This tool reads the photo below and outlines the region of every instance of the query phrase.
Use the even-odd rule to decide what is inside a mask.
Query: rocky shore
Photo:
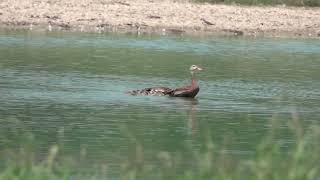
[[[37,29],[54,30],[65,29],[75,31],[84,31],[88,32],[95,31],[125,31],[171,33],[222,33],[236,35],[263,36],[290,36],[315,37],[320,38],[320,8],[291,7],[279,6],[275,7],[263,6],[256,6],[252,7],[248,6],[207,4],[201,4],[169,0],[71,0],[2,0],[0,3],[0,27]]]

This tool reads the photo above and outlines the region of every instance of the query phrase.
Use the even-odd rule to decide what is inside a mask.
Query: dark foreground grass
[[[239,160],[221,149],[217,149],[213,141],[209,139],[205,147],[200,150],[185,152],[178,152],[172,153],[159,151],[153,155],[159,159],[156,164],[144,160],[143,147],[139,145],[138,139],[133,149],[135,156],[128,161],[122,163],[121,172],[119,179],[126,179],[130,180],[147,179],[200,180],[204,179],[219,180],[320,180],[320,126],[314,125],[302,129],[296,122],[298,120],[293,118],[288,124],[292,131],[291,134],[294,141],[292,145],[283,147],[277,140],[277,136],[279,127],[273,127],[263,140],[258,144],[253,156]],[[65,159],[59,156],[59,146],[53,146],[49,151],[48,155],[40,160],[35,161],[35,154],[30,151],[30,147],[22,148],[17,151],[11,151],[1,152],[1,161],[0,180],[56,180],[79,179],[108,179],[104,174],[103,170],[83,176],[75,169],[73,165],[62,159]]]
[[[194,0],[194,2],[199,2],[204,3],[202,2],[215,3],[219,3],[234,4],[253,5],[278,5],[297,6],[304,6],[315,7],[319,7],[320,5],[320,0]]]

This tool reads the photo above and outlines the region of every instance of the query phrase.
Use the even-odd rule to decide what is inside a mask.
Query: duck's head
[[[204,69],[196,65],[191,65],[190,67],[190,71],[192,75],[194,72],[201,71]]]

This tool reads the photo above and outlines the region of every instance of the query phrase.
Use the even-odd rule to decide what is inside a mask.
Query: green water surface
[[[282,130],[279,140],[283,147],[291,146],[292,138],[288,134],[287,120],[297,116],[302,127],[308,124],[319,124],[320,112],[320,41],[309,39],[274,39],[234,37],[199,37],[117,34],[101,34],[57,32],[0,31],[0,150],[7,148],[19,148],[26,134],[33,134],[35,150],[40,158],[45,155],[51,145],[58,144],[61,148],[61,152],[78,160],[78,166],[93,168],[92,164],[99,163],[107,164],[110,174],[118,175],[121,164],[137,154],[137,147],[142,147],[145,161],[158,164],[157,152],[182,152],[201,149],[207,142],[208,136],[218,145],[224,148],[226,152],[241,158],[251,155],[256,145],[271,127],[272,121],[275,117]],[[165,86],[173,88],[190,84],[190,74],[187,69],[194,63],[206,69],[198,75],[200,91],[195,100],[177,98],[127,95],[124,91],[152,86]]]

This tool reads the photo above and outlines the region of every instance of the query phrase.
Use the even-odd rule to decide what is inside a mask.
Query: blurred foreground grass
[[[298,118],[293,117],[288,123],[288,127],[290,127],[293,143],[288,146],[282,146],[277,137],[281,127],[277,124],[277,120],[272,119],[270,131],[257,146],[255,151],[252,156],[243,159],[239,159],[223,149],[218,149],[214,142],[208,138],[207,142],[201,150],[190,150],[190,152],[176,152],[172,153],[160,151],[154,154],[158,160],[156,164],[153,162],[149,162],[144,159],[144,150],[137,139],[133,150],[135,155],[124,162],[120,162],[122,165],[120,169],[121,173],[119,179],[126,179],[130,180],[141,179],[157,179],[190,180],[201,179],[224,180],[286,180],[319,180],[320,176],[320,125],[311,125],[302,129]],[[31,134],[26,134],[24,144],[18,148],[12,149],[0,149],[0,180],[53,180],[76,179],[108,179],[105,165],[88,165],[91,167],[98,167],[94,173],[88,173],[84,175],[76,167],[76,162],[59,154],[59,145],[54,145],[48,150],[48,154],[42,157],[36,154],[33,148],[35,140]]]
[[[192,0],[195,2],[199,2],[204,3],[202,2],[215,3],[219,3],[234,4],[253,5],[278,5],[297,6],[308,6],[313,7],[320,6],[320,0]]]

